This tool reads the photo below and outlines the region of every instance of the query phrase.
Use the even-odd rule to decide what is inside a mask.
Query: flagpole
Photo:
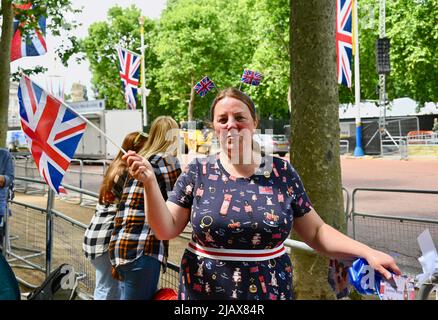
[[[143,124],[144,128],[146,128],[148,124],[147,109],[146,97],[149,95],[150,91],[145,86],[145,49],[148,45],[144,45],[144,17],[140,15],[139,19],[140,27],[141,41],[141,45],[140,49],[141,53],[141,86],[140,90],[141,94],[141,99],[143,111]]]
[[[355,104],[357,109],[356,122],[356,146],[354,152],[354,156],[359,157],[364,156],[364,152],[362,146],[362,127],[360,111],[360,79],[359,56],[358,21],[357,6],[357,0],[353,0],[353,5],[352,9],[353,23],[354,59],[354,67],[355,89]]]
[[[124,149],[115,142],[106,134],[103,131],[90,121],[80,114],[78,112],[68,105],[63,101],[56,99],[59,101],[68,109],[83,120],[88,124],[98,131],[100,133],[111,142],[114,146],[125,154],[127,153]]]

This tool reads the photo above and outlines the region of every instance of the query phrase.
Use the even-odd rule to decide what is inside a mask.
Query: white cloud
[[[73,83],[76,82],[87,85],[89,98],[92,98],[91,83],[91,73],[89,70],[89,65],[86,60],[80,64],[76,63],[74,59],[70,59],[68,68],[66,68],[59,62],[55,61],[56,56],[55,51],[56,47],[62,42],[62,37],[55,37],[48,33],[46,39],[48,51],[45,55],[34,57],[25,57],[11,63],[11,72],[17,71],[18,67],[27,68],[32,68],[38,65],[42,66],[48,69],[46,73],[31,77],[39,84],[49,90],[56,88],[60,85],[64,87],[65,93],[69,93]],[[166,5],[166,0],[72,0],[72,3],[75,8],[79,8],[83,7],[82,13],[75,15],[74,19],[83,25],[70,33],[80,38],[86,37],[88,28],[93,22],[105,21],[107,17],[107,12],[112,6],[127,7],[134,5],[141,9],[143,15],[152,19],[158,19]]]

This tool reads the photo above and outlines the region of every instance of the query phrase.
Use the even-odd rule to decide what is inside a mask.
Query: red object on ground
[[[173,289],[169,288],[162,288],[158,290],[153,297],[153,300],[178,300],[178,296],[177,292]]]

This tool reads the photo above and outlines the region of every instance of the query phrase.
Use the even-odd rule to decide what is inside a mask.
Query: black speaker
[[[384,37],[385,38],[379,38],[376,43],[376,59],[377,73],[380,74],[389,74],[390,72],[390,54],[389,56],[390,48],[390,41],[388,38]]]

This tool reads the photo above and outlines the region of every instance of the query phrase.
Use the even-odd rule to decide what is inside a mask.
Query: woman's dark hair
[[[226,97],[231,97],[237,99],[241,101],[246,105],[247,105],[250,111],[252,117],[254,121],[257,121],[256,109],[254,103],[250,97],[248,95],[236,88],[226,88],[219,93],[213,101],[210,108],[210,121],[213,122],[214,118],[214,109],[217,103],[221,100]]]
[[[100,188],[99,195],[99,204],[109,204],[114,203],[114,195],[112,191],[114,184],[114,180],[117,175],[120,176],[127,170],[127,166],[126,162],[122,160],[123,152],[119,150],[119,152],[106,171]],[[132,150],[138,152],[145,144],[148,140],[148,135],[142,132],[133,132],[126,135],[122,144],[122,149],[127,151],[128,150]]]

